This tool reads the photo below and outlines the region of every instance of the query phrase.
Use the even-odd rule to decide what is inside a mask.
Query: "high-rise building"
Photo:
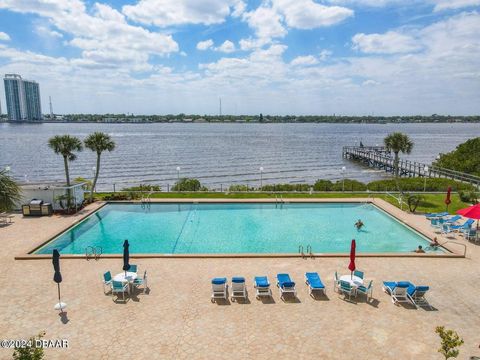
[[[36,81],[23,80],[20,75],[14,74],[5,74],[4,81],[8,118],[9,121],[41,121],[42,117],[40,95],[39,85]]]

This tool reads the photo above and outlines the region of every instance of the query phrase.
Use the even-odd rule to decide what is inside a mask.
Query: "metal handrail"
[[[301,253],[302,257],[304,256],[304,250],[303,245],[299,245],[299,249],[298,252]]]
[[[94,248],[95,258],[95,260],[98,260],[100,256],[101,256],[103,252],[103,248],[100,246],[98,246]],[[99,248],[99,252],[97,251]]]
[[[451,240],[447,240],[447,241],[441,244],[442,245],[443,245],[447,243],[453,243],[458,245],[462,245],[464,248],[464,252],[463,257],[466,257],[467,247],[465,244]]]

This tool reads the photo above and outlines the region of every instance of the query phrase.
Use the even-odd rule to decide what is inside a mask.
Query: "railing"
[[[103,248],[100,246],[87,246],[85,249],[86,260],[89,261],[90,259],[90,257],[92,257],[96,260],[98,260],[102,254],[103,252]]]
[[[465,244],[451,240],[448,240],[445,242],[441,244],[443,245],[447,243],[452,243],[463,246],[464,248],[463,258],[464,257],[466,257],[467,247]]]

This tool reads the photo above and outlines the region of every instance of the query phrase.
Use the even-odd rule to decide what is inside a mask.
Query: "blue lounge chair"
[[[470,229],[472,225],[475,221],[476,220],[471,219],[467,219],[463,224],[459,225],[452,225],[449,227],[453,230],[459,230]]]
[[[118,294],[121,293],[122,293],[122,300],[125,301],[125,292],[129,292],[129,286],[128,282],[122,282],[113,280],[112,283],[112,295],[117,294],[117,300],[118,298]]]
[[[442,212],[438,213],[428,213],[424,215],[428,218],[438,218],[443,217],[449,215],[449,213],[447,212]]]
[[[322,282],[320,277],[317,272],[309,272],[305,273],[306,284],[308,285],[310,295],[312,295],[313,291],[319,291],[323,292],[324,295],[326,295],[326,290],[324,285]]]
[[[407,294],[408,297],[415,307],[419,307],[426,306],[430,308],[431,309],[432,307],[425,298],[425,294],[428,292],[429,288],[428,286],[416,286],[409,282],[405,282],[408,283]]]
[[[384,291],[388,293],[391,297],[394,304],[404,303],[408,303],[411,301],[407,294],[407,290],[410,284],[411,283],[404,281],[399,282],[383,282],[383,287]]]
[[[232,286],[231,291],[232,289],[232,296],[231,294],[232,301],[235,301],[235,298],[239,297],[245,299],[247,298],[247,294],[246,290],[245,279],[244,277],[232,277]]]
[[[221,278],[216,278],[212,279],[211,284],[212,282],[212,290],[211,301],[214,302],[218,299],[222,299],[227,300],[227,278],[223,277]]]
[[[268,280],[267,276],[258,276],[254,278],[254,286],[256,290],[256,297],[266,296],[268,297],[272,296],[272,293],[270,288],[270,284]]]
[[[108,286],[111,292],[112,278],[111,273],[112,272],[108,271],[103,274],[103,279],[102,284],[103,282],[103,287],[104,293],[106,293],[105,288],[106,290],[106,286]]]
[[[357,287],[356,291],[366,295],[368,300],[370,293],[370,298],[372,298],[373,294],[373,280],[370,280],[369,284],[366,288],[364,285],[361,285]]]
[[[456,215],[452,217],[445,220],[445,223],[451,224],[461,219],[462,217],[460,215]]]
[[[289,275],[290,274],[281,273],[277,275],[277,286],[279,289],[280,293],[280,297],[283,297],[285,293],[290,293],[294,295],[296,298],[296,291],[295,282],[292,281]]]
[[[355,295],[355,290],[351,285],[350,283],[342,280],[340,280],[339,285],[339,292],[349,296],[349,300],[352,297],[350,296]]]

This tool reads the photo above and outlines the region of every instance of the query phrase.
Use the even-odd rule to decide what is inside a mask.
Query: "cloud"
[[[7,33],[3,32],[0,32],[0,41],[10,41],[10,37]]]
[[[42,25],[39,25],[35,27],[36,33],[42,36],[56,38],[62,38],[63,36],[60,32],[53,30],[46,26]]]
[[[315,65],[319,63],[318,59],[311,55],[307,55],[309,56],[301,56],[297,57],[290,62],[291,65],[296,66],[302,66]]]
[[[208,40],[198,42],[196,46],[197,49],[203,51],[208,49],[212,47],[214,43],[212,39],[208,39]]]
[[[480,4],[480,0],[435,0],[435,4],[434,11],[441,11],[446,10],[457,9],[466,7],[479,6]]]
[[[405,53],[415,51],[420,49],[420,46],[415,38],[408,35],[393,31],[389,31],[383,34],[369,34],[359,33],[353,36],[352,41],[354,49],[367,53],[381,53],[386,54]]]
[[[287,31],[282,24],[282,17],[277,11],[270,7],[266,6],[259,6],[258,8],[250,12],[244,13],[243,18],[254,31],[255,31],[257,38],[265,40],[268,42],[272,38],[280,38],[286,35]]]
[[[236,49],[234,43],[228,40],[226,40],[226,41],[216,48],[216,51],[227,53],[230,53],[235,51]]]
[[[141,0],[134,5],[127,5],[123,6],[122,11],[128,18],[141,23],[162,27],[186,24],[201,24],[208,25],[222,23],[229,15],[236,16],[240,16],[243,12],[245,8],[245,2],[238,0]]]

